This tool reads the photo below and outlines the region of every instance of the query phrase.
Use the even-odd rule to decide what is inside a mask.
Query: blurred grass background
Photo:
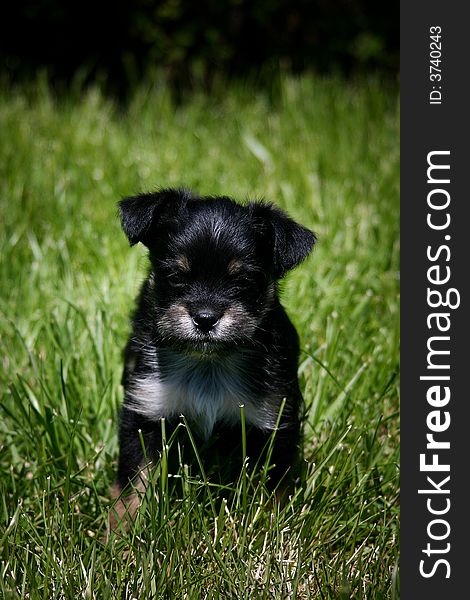
[[[275,93],[220,78],[207,90],[196,91],[178,104],[164,81],[138,85],[128,103],[116,103],[95,87],[72,86],[66,95],[55,95],[46,79],[0,91],[0,222],[0,335],[2,339],[0,445],[1,565],[0,590],[5,598],[228,598],[397,598],[398,531],[399,165],[398,89],[375,76],[349,80],[307,75],[279,77]],[[310,259],[289,276],[283,286],[283,301],[300,334],[302,351],[299,371],[309,414],[305,428],[305,483],[285,509],[275,510],[259,489],[252,492],[249,506],[237,500],[214,516],[208,502],[195,501],[194,490],[205,486],[192,480],[183,500],[144,505],[138,533],[114,545],[103,544],[111,485],[116,468],[118,411],[121,400],[121,352],[129,332],[128,317],[146,265],[144,248],[129,248],[118,222],[116,204],[123,195],[182,184],[202,194],[228,194],[240,200],[259,198],[272,200],[318,234],[318,244]]]
[[[258,85],[270,87],[274,74],[315,72],[322,74],[340,73],[349,76],[378,73],[394,79],[399,69],[399,3],[379,4],[372,0],[200,0],[196,3],[191,0],[114,0],[111,11],[109,3],[89,0],[24,0],[4,5],[0,22],[0,72],[13,81],[34,79],[38,69],[45,69],[56,85],[67,88],[76,77],[86,83],[100,81],[102,87],[123,98],[133,94],[136,84],[150,73],[162,72],[177,96],[186,90],[209,86],[221,72],[225,77],[244,77],[255,74]]]

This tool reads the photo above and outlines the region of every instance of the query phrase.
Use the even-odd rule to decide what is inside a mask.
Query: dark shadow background
[[[255,76],[261,82],[282,71],[297,73],[312,70],[320,73],[337,72],[349,76],[364,72],[378,71],[382,74],[396,76],[399,62],[399,3],[382,3],[372,0],[118,0],[112,2],[96,0],[23,0],[2,5],[0,19],[1,78],[10,82],[27,80],[39,70],[45,70],[54,85],[67,85],[77,77],[83,82],[100,81],[109,92],[124,95],[143,78],[158,70],[177,90],[209,85],[219,73],[227,77]]]

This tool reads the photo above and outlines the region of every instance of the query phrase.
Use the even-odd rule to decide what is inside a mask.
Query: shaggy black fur
[[[138,298],[132,321],[132,333],[125,351],[124,387],[125,395],[120,427],[120,453],[117,486],[121,490],[134,480],[147,461],[157,461],[162,447],[160,418],[165,418],[167,437],[179,426],[181,422],[180,415],[184,414],[195,437],[209,473],[216,477],[222,471],[231,479],[241,469],[241,438],[240,405],[244,404],[247,429],[247,454],[251,465],[256,463],[276,425],[283,398],[286,402],[275,439],[272,461],[271,483],[276,486],[288,471],[293,472],[299,453],[302,400],[297,378],[298,335],[278,299],[277,281],[306,257],[315,242],[315,235],[269,203],[251,202],[243,207],[227,197],[199,197],[186,190],[169,189],[124,199],[120,204],[122,227],[132,245],[140,242],[148,247],[151,266]],[[139,429],[144,440],[145,455],[139,435]]]

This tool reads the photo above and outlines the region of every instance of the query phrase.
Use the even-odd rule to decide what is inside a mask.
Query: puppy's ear
[[[316,237],[313,232],[292,220],[286,213],[269,203],[261,202],[253,202],[248,205],[263,235],[267,238],[273,261],[275,278],[281,278],[288,271],[296,266],[308,256],[316,241]]]
[[[159,190],[161,191],[142,194],[132,197],[125,198],[119,202],[119,210],[122,228],[128,238],[131,245],[140,242],[147,246],[151,245],[156,233],[157,228],[167,222],[178,213],[188,200],[194,196],[187,190],[183,189],[176,190],[172,189]]]

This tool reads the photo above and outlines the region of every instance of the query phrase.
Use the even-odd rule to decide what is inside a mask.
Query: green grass
[[[0,596],[7,598],[393,598],[398,598],[398,320],[399,206],[398,89],[374,79],[355,82],[307,77],[280,81],[278,93],[270,95],[247,86],[221,85],[209,96],[198,92],[176,107],[164,86],[139,89],[126,107],[115,105],[94,89],[55,99],[46,85],[0,92],[0,217],[1,225],[0,306],[1,365],[0,468]],[[312,256],[285,280],[283,301],[300,334],[302,351],[299,372],[308,412],[305,428],[305,482],[286,506],[279,510],[256,483],[242,476],[227,503],[200,475],[189,477],[183,470],[175,484],[179,495],[161,494],[166,488],[165,468],[156,473],[133,531],[111,545],[103,542],[118,451],[116,432],[120,402],[121,351],[129,331],[128,316],[147,265],[143,248],[129,248],[116,215],[116,202],[125,195],[166,185],[186,185],[201,193],[226,194],[242,199],[260,197],[272,200],[317,233],[320,240]]]

